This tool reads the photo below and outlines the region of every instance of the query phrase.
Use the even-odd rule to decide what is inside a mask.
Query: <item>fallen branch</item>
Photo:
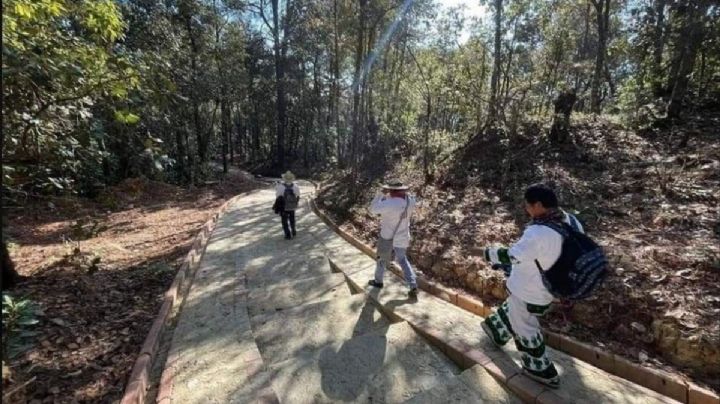
[[[8,399],[11,395],[33,382],[37,379],[37,376],[35,376],[30,379],[22,384],[14,388],[2,395],[3,401]]]

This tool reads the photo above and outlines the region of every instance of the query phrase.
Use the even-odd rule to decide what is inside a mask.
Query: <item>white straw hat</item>
[[[409,189],[409,186],[404,185],[400,180],[396,179],[392,179],[385,182],[387,183],[382,185],[382,188],[388,190],[396,190],[400,191]]]
[[[282,173],[282,178],[286,183],[290,183],[294,181],[295,180],[295,176],[292,172],[288,170],[288,171],[283,174]]]

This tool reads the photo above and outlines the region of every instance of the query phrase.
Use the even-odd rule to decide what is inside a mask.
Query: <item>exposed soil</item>
[[[108,190],[94,200],[75,198],[60,198],[31,203],[7,213],[7,233],[12,257],[20,274],[26,278],[10,293],[36,301],[41,309],[40,324],[31,328],[39,333],[30,349],[9,362],[14,382],[4,386],[4,392],[31,381],[12,396],[3,398],[3,402],[117,402],[122,395],[127,378],[162,301],[162,297],[199,229],[227,198],[260,186],[249,174],[232,170],[230,175],[217,184],[192,189],[185,189],[144,179],[129,179]]]
[[[396,176],[411,184],[421,203],[414,220],[410,258],[424,275],[441,281],[448,286],[463,289],[493,305],[505,298],[504,275],[491,269],[478,257],[482,247],[494,244],[508,245],[518,238],[528,220],[522,208],[522,192],[525,186],[538,181],[550,182],[558,191],[564,208],[577,214],[592,237],[605,246],[614,272],[595,296],[568,309],[558,308],[544,320],[544,326],[604,348],[650,366],[678,372],[719,392],[720,388],[720,146],[716,131],[720,124],[720,117],[715,113],[679,129],[662,129],[638,134],[611,122],[586,120],[574,123],[572,144],[557,147],[546,142],[535,125],[529,125],[519,134],[503,140],[480,139],[455,152],[455,157],[438,169],[436,180],[425,185],[417,164],[404,157],[385,177]],[[377,222],[366,209],[380,181],[355,180],[345,171],[327,179],[318,197],[319,204],[346,229],[373,245],[378,231]],[[686,132],[692,131],[688,147],[677,149],[672,148]]]

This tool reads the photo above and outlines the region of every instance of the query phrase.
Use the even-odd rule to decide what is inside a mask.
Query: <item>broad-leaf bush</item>
[[[97,167],[106,155],[103,125],[98,125],[96,104],[101,101],[110,108],[126,99],[131,91],[139,86],[139,79],[130,58],[116,42],[123,37],[125,27],[118,7],[114,1],[10,0],[3,3],[3,75],[4,85],[3,122],[3,151],[4,165],[11,180],[4,184],[10,191],[35,193],[84,191],[78,185],[96,183],[86,177],[99,178]],[[140,118],[131,112],[125,111],[123,117],[125,121],[135,121]]]
[[[30,329],[39,323],[37,316],[39,312],[37,305],[32,300],[21,298],[17,298],[3,292],[2,297],[3,345],[3,359],[13,358],[30,348],[32,339],[37,334]]]

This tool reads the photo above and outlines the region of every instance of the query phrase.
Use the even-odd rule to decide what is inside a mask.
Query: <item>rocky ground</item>
[[[449,286],[464,289],[493,304],[505,297],[502,275],[490,269],[477,258],[481,247],[492,244],[509,244],[519,236],[527,219],[522,208],[522,188],[535,181],[548,181],[558,189],[565,209],[576,213],[592,236],[606,248],[614,272],[597,295],[569,309],[558,309],[545,320],[545,326],[604,347],[647,365],[680,372],[718,391],[720,387],[720,143],[715,129],[720,126],[720,117],[711,114],[680,129],[660,128],[639,133],[607,120],[584,120],[574,123],[572,144],[554,147],[537,135],[537,127],[528,126],[518,135],[503,141],[481,139],[456,152],[455,156],[438,169],[435,180],[426,185],[411,158],[403,157],[385,177],[398,176],[410,183],[422,202],[414,221],[414,241],[409,255],[425,276],[439,279]],[[320,205],[347,229],[371,243],[377,235],[377,224],[366,208],[380,180],[354,179],[346,172],[327,178],[319,197]],[[687,132],[691,135],[687,147],[675,148]]]
[[[162,297],[199,229],[227,198],[259,186],[248,173],[234,172],[220,183],[192,189],[185,189],[144,179],[129,179],[107,190],[95,200],[64,198],[32,202],[8,211],[6,233],[12,258],[19,273],[26,278],[9,293],[16,297],[24,297],[37,303],[39,324],[26,328],[38,335],[28,340],[31,348],[10,360],[8,372],[4,371],[3,402],[118,402],[140,348],[159,309]],[[4,379],[8,373],[13,380]]]

